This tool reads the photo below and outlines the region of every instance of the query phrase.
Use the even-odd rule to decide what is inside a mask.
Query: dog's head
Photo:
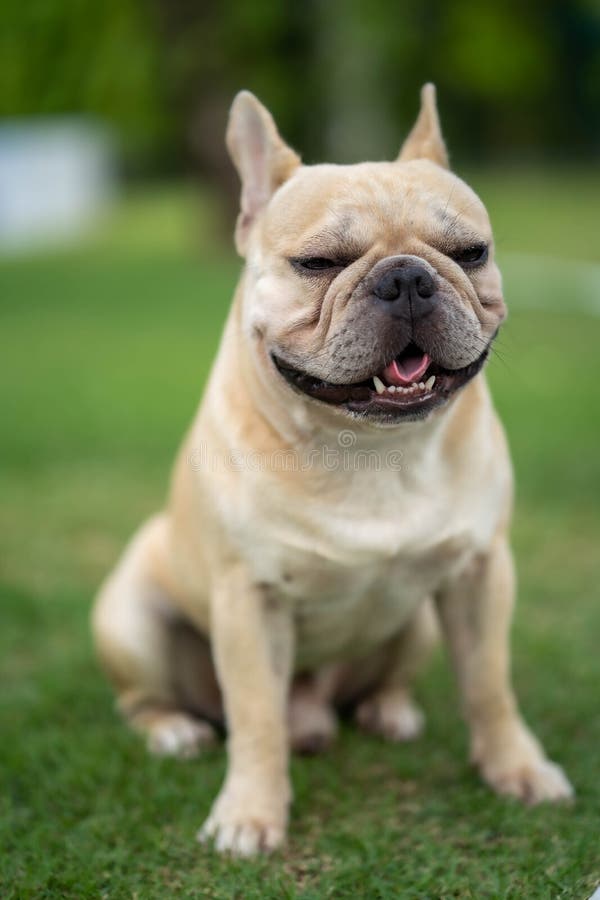
[[[481,369],[505,312],[499,272],[494,262],[491,226],[483,204],[466,184],[450,172],[438,119],[433,85],[424,86],[420,113],[395,162],[303,166],[295,153],[282,140],[268,111],[249,92],[240,93],[233,103],[226,141],[242,182],[241,208],[236,230],[236,246],[247,261],[243,302],[243,324],[271,378],[282,379],[289,388],[342,413],[384,424],[423,417],[447,401]]]

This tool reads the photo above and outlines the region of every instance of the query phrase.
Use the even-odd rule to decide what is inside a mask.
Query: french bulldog
[[[492,790],[532,803],[570,798],[573,791],[561,769],[549,760],[519,714],[509,675],[509,628],[515,588],[508,534],[513,481],[506,443],[482,371],[506,312],[486,208],[471,189],[450,170],[437,112],[434,86],[423,87],[418,117],[395,162],[305,166],[280,136],[269,112],[248,91],[237,94],[231,110],[226,141],[243,186],[234,241],[245,265],[200,409],[177,458],[167,507],[141,527],[101,589],[92,616],[99,656],[116,689],[120,711],[156,753],[191,756],[227,732],[228,768],[224,783],[198,838],[241,856],[277,849],[285,839],[291,796],[288,766],[289,748],[310,752],[326,748],[335,737],[339,709],[352,712],[359,726],[395,742],[418,737],[425,718],[411,696],[412,680],[426,660],[440,624],[455,673],[470,736],[471,758]]]

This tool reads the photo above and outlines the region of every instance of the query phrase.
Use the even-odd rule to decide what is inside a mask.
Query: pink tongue
[[[383,370],[382,376],[385,382],[397,386],[407,386],[414,382],[418,382],[427,369],[430,363],[430,357],[425,353],[418,355],[410,355],[399,361],[395,360]]]

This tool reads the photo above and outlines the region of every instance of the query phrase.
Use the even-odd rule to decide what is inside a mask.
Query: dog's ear
[[[426,83],[421,90],[421,108],[416,121],[401,149],[398,160],[402,162],[415,159],[428,159],[445,168],[449,168],[449,162],[446,147],[442,134],[437,110],[435,86],[431,83]]]
[[[227,148],[240,177],[242,185],[240,211],[237,221],[235,239],[238,252],[244,256],[249,232],[257,216],[266,205],[276,189],[287,180],[300,164],[300,158],[281,138],[271,115],[252,93],[243,90],[235,96],[230,112],[226,136]]]

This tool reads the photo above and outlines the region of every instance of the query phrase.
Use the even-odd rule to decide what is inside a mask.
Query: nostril
[[[416,278],[414,283],[415,285],[416,292],[418,296],[425,299],[430,297],[434,294],[435,287],[433,279],[430,274],[425,271]]]
[[[394,270],[385,274],[376,286],[374,290],[375,295],[380,299],[386,301],[394,301],[400,296],[402,289],[402,280]]]

